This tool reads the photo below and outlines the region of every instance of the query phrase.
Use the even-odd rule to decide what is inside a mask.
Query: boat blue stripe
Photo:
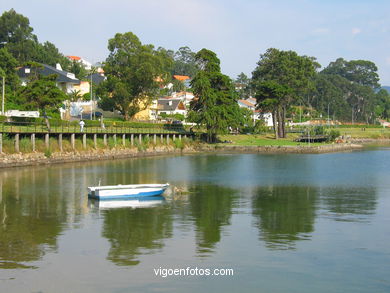
[[[144,192],[136,194],[122,195],[115,195],[111,196],[97,197],[98,198],[101,200],[105,200],[122,199],[135,198],[144,197],[148,197],[161,195],[164,191],[165,190],[157,190],[159,191]]]

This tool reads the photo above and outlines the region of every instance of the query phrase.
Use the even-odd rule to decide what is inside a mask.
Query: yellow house
[[[80,91],[80,96],[84,96],[83,95],[90,92],[90,82],[86,81],[80,81],[80,84],[76,85],[74,85],[74,90],[76,91]]]
[[[138,120],[155,120],[153,119],[154,107],[155,102],[153,101],[148,104],[146,104],[146,101],[140,101],[139,104],[140,109],[143,109],[137,113],[133,116],[133,119]]]

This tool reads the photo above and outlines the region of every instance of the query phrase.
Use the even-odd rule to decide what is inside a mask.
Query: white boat
[[[95,198],[101,200],[111,200],[124,199],[145,197],[158,196],[163,194],[165,190],[169,187],[168,183],[164,184],[144,184],[122,185],[102,186],[98,186],[88,187],[88,197]]]

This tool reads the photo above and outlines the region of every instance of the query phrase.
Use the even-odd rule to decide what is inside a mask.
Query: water
[[[358,152],[315,155],[253,155],[249,154],[164,157],[107,161],[0,170],[0,292],[257,292],[390,292],[390,148]],[[184,193],[174,195],[169,192],[165,201],[156,201],[150,205],[141,202],[142,207],[105,208],[87,198],[86,187],[97,183],[100,179],[102,184],[145,183],[169,183]],[[234,276],[156,276],[155,271],[162,272],[167,269],[234,269]]]

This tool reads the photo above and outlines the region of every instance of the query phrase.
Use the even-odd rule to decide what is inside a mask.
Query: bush
[[[325,133],[325,128],[322,126],[315,126],[313,130],[315,136],[316,135],[324,135]]]
[[[335,129],[332,129],[327,132],[328,137],[328,141],[336,141],[334,140],[340,136],[340,131]]]

